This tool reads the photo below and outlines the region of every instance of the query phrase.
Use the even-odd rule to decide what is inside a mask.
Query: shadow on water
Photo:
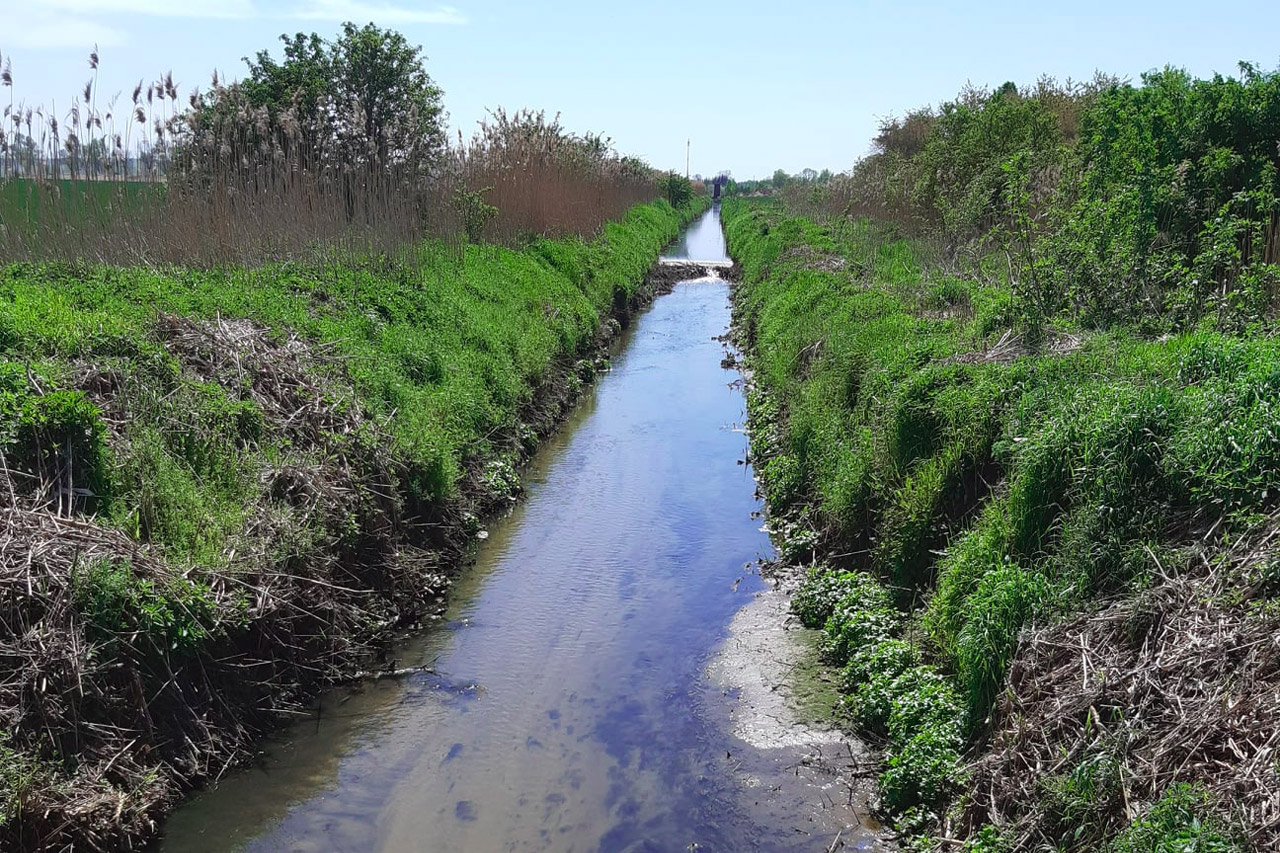
[[[826,850],[839,831],[852,849],[870,849],[874,837],[856,828],[860,816],[818,778],[793,789],[813,749],[801,743],[766,749],[734,736],[732,720],[738,688],[708,675],[738,615],[766,586],[750,568],[771,546],[752,514],[760,509],[745,456],[743,397],[734,372],[721,368],[722,348],[714,339],[728,326],[727,285],[716,281],[682,284],[639,319],[596,389],[540,453],[527,473],[528,498],[493,526],[473,566],[457,581],[446,619],[401,651],[399,665],[431,664],[434,672],[326,696],[319,718],[300,722],[271,743],[259,764],[235,773],[173,815],[162,848],[167,851],[495,850]],[[719,226],[715,209],[685,235],[684,251],[707,253]]]

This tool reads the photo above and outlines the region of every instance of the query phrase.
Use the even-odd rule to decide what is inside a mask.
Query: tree
[[[415,153],[421,155],[438,155],[446,147],[443,121],[442,92],[422,67],[421,47],[412,47],[399,32],[380,29],[371,23],[360,29],[348,21],[343,27],[343,35],[331,48],[338,107],[339,131],[347,143],[364,149],[380,164]]]
[[[781,189],[789,182],[789,176],[783,169],[777,169],[772,176],[772,183],[774,188]]]
[[[308,144],[335,141],[340,145],[344,161],[384,167],[395,162],[436,160],[446,147],[441,91],[424,69],[421,47],[411,46],[402,34],[370,24],[363,27],[347,22],[337,40],[329,43],[316,34],[280,35],[284,56],[279,62],[264,49],[254,59],[244,58],[250,75],[242,87],[252,106],[265,108],[274,120],[289,115]]]
[[[255,59],[243,58],[249,70],[249,77],[241,85],[252,106],[267,108],[272,118],[278,120],[285,110],[292,109],[297,119],[297,126],[305,141],[313,146],[327,127],[326,102],[334,93],[334,74],[331,47],[317,34],[306,35],[298,33],[291,39],[283,33],[279,38],[284,44],[284,62],[278,64],[266,49],[258,52]]]

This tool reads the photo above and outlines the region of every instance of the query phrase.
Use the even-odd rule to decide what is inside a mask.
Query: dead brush
[[[1073,839],[1071,849],[1089,849],[1136,817],[1168,787],[1179,782],[1198,782],[1210,791],[1227,817],[1243,828],[1254,850],[1271,850],[1280,843],[1280,645],[1280,612],[1271,599],[1275,556],[1280,537],[1280,516],[1272,516],[1214,560],[1200,544],[1188,553],[1189,567],[1176,572],[1154,560],[1154,584],[1136,597],[1115,602],[1061,624],[1038,629],[1023,635],[998,712],[988,754],[974,764],[962,824],[946,834],[964,836],[989,823],[1001,828],[1015,849],[1059,848],[1060,832],[1047,792],[1098,760],[1113,763],[1114,796],[1097,797],[1088,824],[1092,835]]]
[[[229,543],[220,565],[194,568],[91,517],[56,515],[41,501],[51,490],[10,469],[6,454],[0,484],[0,719],[9,737],[4,744],[31,766],[16,792],[17,809],[0,828],[0,846],[15,850],[110,850],[154,832],[153,818],[187,787],[220,776],[279,716],[305,713],[300,702],[314,690],[374,661],[383,640],[410,614],[426,612],[444,589],[450,551],[426,552],[414,547],[401,515],[390,443],[343,387],[343,361],[327,350],[243,321],[197,321],[161,313],[153,331],[187,376],[240,390],[291,443],[292,452],[261,469],[249,522]],[[157,392],[127,373],[83,364],[72,371],[102,410],[116,452],[129,455],[128,431]]]

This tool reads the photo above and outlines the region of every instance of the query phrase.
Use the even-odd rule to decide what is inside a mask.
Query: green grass
[[[1122,330],[1086,334],[1074,349],[1031,351],[1011,360],[983,358],[1013,324],[1012,294],[993,277],[981,284],[934,273],[913,245],[865,222],[820,226],[771,205],[732,200],[722,210],[731,252],[745,269],[735,308],[754,372],[753,450],[770,510],[775,516],[803,518],[824,553],[845,555],[813,574],[795,599],[805,624],[825,622],[832,662],[846,667],[843,680],[855,721],[886,738],[889,768],[880,781],[883,801],[911,824],[920,806],[941,807],[953,788],[964,737],[980,734],[1003,687],[1021,632],[1148,583],[1160,554],[1179,548],[1194,529],[1228,539],[1280,503],[1280,341],[1273,337],[1238,338],[1205,328],[1155,340]],[[912,717],[904,709],[925,701],[938,677],[954,692],[936,706],[955,716],[944,731],[935,716]],[[1089,780],[1065,780],[1057,794],[1065,811],[1084,809],[1071,792]],[[868,587],[871,577],[885,585],[879,594]],[[844,262],[814,264],[820,255]]]
[[[402,488],[416,501],[428,503],[449,499],[469,462],[491,455],[491,437],[512,428],[557,360],[585,355],[616,300],[631,297],[660,248],[676,235],[682,216],[663,201],[635,209],[596,241],[537,241],[522,252],[490,245],[468,245],[463,256],[443,245],[428,245],[414,262],[375,258],[348,264],[195,270],[18,264],[0,268],[0,378],[0,434],[21,467],[32,470],[69,438],[84,446],[76,458],[89,458],[101,513],[186,560],[206,564],[245,521],[238,512],[258,485],[255,460],[289,455],[289,436],[264,433],[262,416],[244,390],[205,382],[184,374],[155,331],[157,311],[203,320],[243,318],[332,354],[329,380],[384,429],[394,447]],[[70,387],[77,365],[114,370],[133,392],[125,447],[105,448],[101,418],[82,392]],[[26,380],[26,364],[66,389],[42,395]],[[355,448],[368,437],[348,436],[343,439]]]

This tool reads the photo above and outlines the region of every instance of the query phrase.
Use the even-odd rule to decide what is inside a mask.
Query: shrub
[[[667,201],[674,207],[680,207],[689,203],[693,195],[693,187],[691,181],[673,172],[667,174],[660,182],[660,189]]]
[[[853,651],[888,639],[897,632],[901,619],[883,586],[871,576],[864,573],[856,573],[848,591],[837,604],[826,623],[823,656],[834,665],[841,666],[847,663]]]
[[[892,813],[899,813],[916,806],[936,807],[942,799],[956,789],[963,781],[963,768],[958,749],[962,742],[957,733],[950,729],[927,729],[916,733],[891,751],[887,768],[880,776],[879,788],[885,807]]]
[[[920,732],[933,732],[937,738],[952,741],[957,748],[962,742],[964,709],[949,679],[928,667],[915,666],[905,670],[893,682],[894,697],[888,721],[888,731],[891,742],[904,743]]]
[[[237,613],[217,612],[214,596],[208,589],[186,578],[176,577],[161,582],[137,577],[128,562],[99,560],[90,565],[76,580],[76,601],[88,627],[91,640],[108,646],[120,642],[148,647],[156,654],[186,656],[199,652],[223,622],[236,620]]]
[[[1169,788],[1151,808],[1122,831],[1111,843],[1108,853],[1244,853],[1247,848],[1236,832],[1215,812],[1216,805],[1211,794],[1201,787],[1180,782]]]
[[[858,582],[858,576],[852,573],[836,572],[825,566],[820,565],[810,568],[804,582],[792,597],[790,608],[806,628],[817,629],[824,627],[836,607],[851,591]]]

